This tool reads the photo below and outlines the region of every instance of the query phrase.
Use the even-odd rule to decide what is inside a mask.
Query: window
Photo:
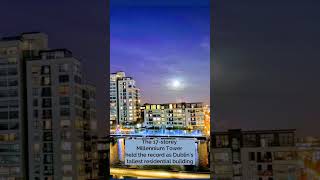
[[[272,169],[273,169],[271,164],[269,164],[268,166],[267,164],[267,169],[268,171],[272,171]]]
[[[51,98],[44,98],[46,99],[42,99],[42,107],[44,108],[48,108],[52,106]]]
[[[71,123],[71,121],[69,120],[61,120],[60,124],[62,128],[66,128],[70,127]]]
[[[18,71],[17,73],[17,68],[13,67],[15,68],[8,68],[8,75],[17,75]]]
[[[9,114],[9,118],[11,119],[15,119],[19,118],[19,112],[17,111],[10,111]]]
[[[51,164],[53,161],[53,155],[48,154],[44,154],[44,158],[43,162],[46,164]]]
[[[47,86],[51,84],[51,80],[50,77],[42,77],[41,82],[43,86]]]
[[[43,110],[42,113],[42,118],[45,119],[51,119],[52,117],[52,110],[48,109],[50,110],[47,109],[45,110]]]
[[[9,107],[11,108],[15,108],[19,107],[19,101],[17,100],[11,100],[7,103],[9,103]]]
[[[216,147],[227,147],[229,146],[229,142],[228,135],[217,135],[216,138]]]
[[[267,145],[270,146],[272,146],[274,142],[274,135],[272,134],[264,134],[260,135],[261,146],[263,147]]]
[[[51,166],[44,166],[44,175],[53,175],[53,167]]]
[[[297,154],[295,152],[291,151],[285,151],[281,152],[274,152],[274,160],[296,160],[297,158]]]
[[[33,91],[33,96],[39,96],[39,88],[33,88],[33,90],[32,93]]]
[[[40,84],[40,77],[36,76],[34,77],[32,77],[32,84],[35,86],[39,86]]]
[[[255,161],[255,152],[249,152],[249,160],[251,161]]]
[[[5,79],[1,80],[0,81],[0,87],[6,87],[7,85],[7,80]]]
[[[0,98],[3,97],[8,97],[8,92],[5,88],[5,90],[0,90]]]
[[[59,87],[59,95],[64,96],[69,94],[69,86],[63,85]]]
[[[53,151],[53,147],[52,143],[44,143],[43,146],[43,152],[52,152]]]
[[[47,130],[51,130],[52,128],[52,121],[50,120],[47,120],[43,121],[43,129]]]
[[[62,154],[62,161],[65,162],[73,160],[72,159],[72,154],[68,153],[69,154]]]
[[[0,76],[7,76],[7,69],[2,68],[1,70],[0,68]]]
[[[13,58],[8,58],[8,64],[17,64],[17,58],[11,57]]]
[[[11,130],[15,130],[19,129],[19,123],[17,122],[11,122],[9,125],[9,129]]]
[[[43,135],[43,140],[46,141],[52,141],[52,132],[44,132]]]
[[[33,106],[36,107],[38,106],[38,99],[33,99]]]
[[[257,152],[257,161],[260,162],[262,161],[261,152]]]
[[[0,112],[0,119],[8,119],[8,112]]]
[[[257,167],[257,170],[260,171],[262,170],[262,165],[259,164]]]
[[[233,162],[240,162],[240,153],[238,152],[233,152],[232,155]]]
[[[70,116],[70,109],[68,108],[61,108],[60,111],[60,115],[63,116]]]
[[[51,96],[51,88],[49,87],[44,87],[46,88],[42,88],[42,92],[41,93],[42,97],[47,97]]]
[[[60,75],[59,77],[59,81],[60,83],[64,83],[69,82],[69,76],[67,75]]]
[[[69,105],[70,103],[70,98],[68,97],[60,97],[60,105]]]
[[[41,67],[41,73],[44,74],[50,74],[50,66],[49,65],[45,65]]]
[[[40,72],[40,66],[36,65],[32,65],[31,70],[33,75],[34,74],[39,74]]]
[[[69,65],[67,64],[59,64],[59,68],[58,66],[59,70],[59,72],[68,72],[69,69]]]
[[[6,123],[0,123],[0,130],[8,130],[8,124]]]
[[[8,90],[8,96],[11,97],[17,97],[18,95],[18,90],[16,89],[10,89],[12,90]]]
[[[282,133],[284,134],[279,134],[279,141],[281,146],[290,146],[294,144],[294,135],[291,133]]]
[[[253,147],[257,145],[256,136],[255,134],[244,134],[243,137],[243,142],[244,146],[249,147]]]
[[[38,110],[34,110],[33,112],[33,116],[34,118],[38,118],[40,116],[38,114]]]
[[[62,131],[61,134],[61,139],[66,140],[70,139],[71,137],[71,132],[69,131]]]

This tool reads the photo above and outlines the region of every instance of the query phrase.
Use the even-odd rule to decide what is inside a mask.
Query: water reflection
[[[129,165],[131,166],[125,165],[124,159],[125,161],[125,147],[124,138],[117,138],[112,142],[110,144],[110,161],[111,167],[135,168],[144,169],[157,169],[161,170],[178,171],[202,172],[209,172],[209,158],[208,141],[204,140],[197,140],[195,144],[197,153],[196,154],[196,165],[192,166],[188,165],[181,165],[183,166],[174,165]]]

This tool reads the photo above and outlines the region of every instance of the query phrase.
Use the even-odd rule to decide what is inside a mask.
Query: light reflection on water
[[[159,129],[154,129],[156,130],[150,129],[133,129],[129,131],[115,131],[114,134],[117,135],[123,134],[132,135],[147,135],[168,136],[191,136],[195,137],[202,136],[206,136],[199,130],[177,130]]]
[[[125,156],[124,158],[125,153],[125,149],[124,138],[118,138],[112,143],[110,143],[110,161],[111,167],[120,167],[129,168],[150,169],[154,169],[174,171],[181,171],[202,172],[208,172],[209,170],[209,158],[208,145],[207,141],[203,140],[198,140],[198,143],[195,144],[197,152],[196,155],[196,165],[194,166],[189,166],[167,165],[152,165],[154,166],[148,165],[139,166],[137,165],[133,166],[133,165],[129,166],[124,164]]]

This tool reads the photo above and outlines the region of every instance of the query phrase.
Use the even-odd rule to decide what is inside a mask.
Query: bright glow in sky
[[[177,97],[181,98],[185,101],[190,102],[202,102],[209,103],[210,95],[210,50],[209,46],[210,28],[210,13],[209,0],[191,1],[194,3],[178,0],[155,0],[151,2],[159,2],[152,5],[148,1],[138,0],[139,3],[128,5],[125,0],[115,6],[113,6],[111,0],[111,22],[110,26],[111,34],[111,53],[110,58],[111,72],[120,71],[125,71],[128,76],[133,77],[136,81],[137,86],[141,89],[142,103],[163,103],[176,101]]]

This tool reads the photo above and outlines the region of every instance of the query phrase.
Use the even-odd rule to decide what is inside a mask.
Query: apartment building
[[[100,137],[95,137],[93,140],[93,148],[97,149],[96,150],[96,155],[94,161],[94,171],[98,172],[97,173],[97,176],[94,178],[97,180],[105,180],[110,178],[110,164],[109,160],[110,154],[109,150],[110,148],[110,137],[106,137],[98,138]]]
[[[201,103],[169,103],[167,104],[146,104],[141,107],[142,114],[144,121],[144,127],[149,128],[179,128],[198,129],[203,130],[205,123],[204,124],[205,116],[205,106]]]
[[[29,156],[28,161],[30,179],[37,180],[49,180],[53,179],[70,180],[90,179],[92,175],[92,159],[91,138],[95,122],[95,88],[83,82],[83,78],[81,70],[81,64],[79,60],[73,57],[71,52],[65,49],[56,49],[52,50],[45,50],[26,58],[27,96],[28,126],[28,146]]]
[[[131,77],[127,77],[124,72],[118,72],[110,74],[110,123],[113,128],[118,125],[125,127],[130,127],[136,123],[140,115],[140,90],[136,86],[135,80]]]
[[[24,127],[27,127],[26,94],[25,64],[24,57],[31,53],[37,53],[38,51],[47,49],[47,37],[44,33],[33,32],[29,33],[23,33],[18,36],[0,38],[0,180],[13,179],[23,179],[27,176],[28,172],[26,171],[27,167],[27,129]]]
[[[31,32],[12,37],[5,37],[0,40],[0,180],[25,179],[40,180],[61,179],[88,179],[95,176],[92,170],[93,163],[92,159],[91,138],[95,133],[96,124],[95,113],[95,87],[85,83],[81,71],[81,62],[72,56],[71,52],[65,49],[48,50],[48,35],[38,32]]]
[[[254,131],[242,131],[239,129],[234,130],[230,130],[226,132],[215,132],[212,137],[212,142],[213,150],[212,148],[213,170],[214,178],[218,180],[279,180],[296,179],[300,176],[299,171],[301,169],[301,165],[298,160],[297,149],[295,145],[295,130],[276,130]]]

